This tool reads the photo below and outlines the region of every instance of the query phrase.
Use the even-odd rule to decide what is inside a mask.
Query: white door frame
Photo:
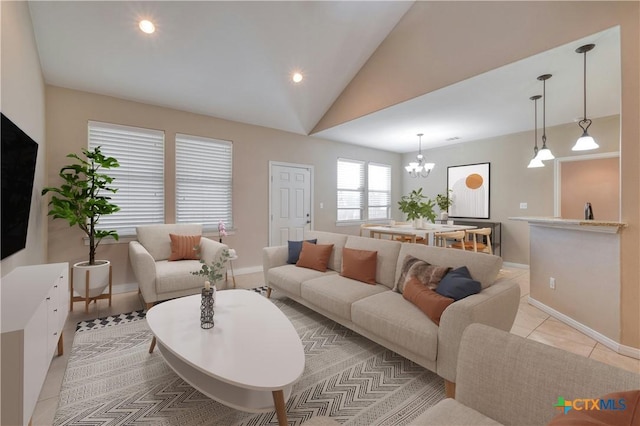
[[[268,245],[271,246],[272,242],[272,222],[271,218],[272,214],[272,197],[273,175],[273,167],[276,166],[300,168],[309,170],[310,176],[310,214],[311,216],[310,230],[314,230],[314,218],[315,214],[314,203],[314,167],[313,165],[273,161],[269,160],[269,189],[268,198],[269,202],[268,215]]]

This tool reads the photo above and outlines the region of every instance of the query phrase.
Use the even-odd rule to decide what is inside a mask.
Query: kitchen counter
[[[628,225],[620,222],[608,221],[573,219],[565,219],[556,217],[532,216],[530,217],[509,217],[510,220],[523,221],[529,222],[530,225],[544,226],[551,227],[595,232],[618,233],[623,228]]]

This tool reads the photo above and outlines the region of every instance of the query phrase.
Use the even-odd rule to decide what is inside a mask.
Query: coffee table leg
[[[279,426],[288,426],[285,404],[283,390],[278,390],[272,392],[277,415],[278,421]]]
[[[152,353],[154,350],[156,343],[156,337],[154,336],[151,343],[149,350],[149,353]]]

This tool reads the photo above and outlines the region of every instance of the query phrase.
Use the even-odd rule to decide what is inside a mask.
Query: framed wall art
[[[450,193],[453,203],[449,208],[449,217],[454,218],[463,218],[486,219],[490,219],[490,163],[479,163],[459,166],[449,166],[447,169],[447,187]]]

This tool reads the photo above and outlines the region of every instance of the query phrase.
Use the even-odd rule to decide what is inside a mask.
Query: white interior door
[[[270,246],[285,245],[288,240],[302,240],[306,229],[310,229],[312,222],[311,213],[312,167],[310,166],[276,163],[271,163],[270,202]]]

